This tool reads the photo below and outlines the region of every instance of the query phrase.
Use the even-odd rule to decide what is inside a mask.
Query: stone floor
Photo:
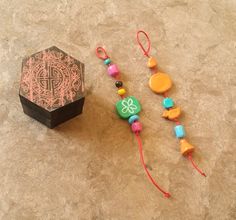
[[[116,1],[88,0],[75,1],[69,0],[60,0],[56,1],[0,0],[0,7],[0,107],[0,219],[7,220],[61,219],[100,220],[157,220],[161,219],[174,220],[236,220],[236,179],[235,175],[236,127],[236,0],[161,0],[157,1],[145,0]],[[83,114],[51,130],[34,120],[23,114],[18,94],[22,57],[55,45],[84,62],[86,67],[86,101]],[[195,161],[208,174],[206,179],[193,170],[189,162],[180,155],[178,142],[172,133],[173,124],[162,119],[161,97],[152,93],[147,86],[150,74],[145,65],[146,60],[136,42],[135,37],[137,29],[144,29],[149,33],[152,43],[151,55],[157,57],[160,70],[170,73],[175,85],[170,94],[174,99],[177,105],[182,107],[184,114],[181,120],[186,128],[189,140],[196,146]],[[99,45],[105,46],[113,60],[120,66],[128,93],[137,97],[142,104],[143,110],[140,114],[144,129],[141,135],[143,140],[145,159],[150,171],[160,184],[172,194],[172,199],[166,199],[150,184],[140,164],[137,143],[126,122],[118,119],[114,109],[114,103],[118,100],[113,80],[107,76],[105,67],[95,55],[95,48]]]

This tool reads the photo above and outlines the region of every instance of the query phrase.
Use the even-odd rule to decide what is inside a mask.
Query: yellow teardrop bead
[[[157,62],[155,58],[151,57],[148,59],[147,65],[149,68],[153,68],[157,66]]]
[[[194,146],[193,146],[186,141],[186,139],[181,139],[180,142],[180,148],[181,154],[185,156],[190,153],[194,151]]]

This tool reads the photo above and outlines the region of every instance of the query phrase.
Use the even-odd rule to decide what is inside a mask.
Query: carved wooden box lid
[[[84,64],[79,61],[58,48],[53,46],[23,59],[19,94],[23,107],[25,113],[35,118],[45,124],[43,121],[47,120],[54,125],[46,125],[53,128],[58,123],[52,121],[65,121],[66,119],[81,113],[83,105],[83,101],[79,103],[78,101],[84,98]],[[78,106],[76,107],[76,103],[80,104],[81,111],[78,110]],[[72,108],[77,108],[77,113],[73,110]],[[57,111],[57,114],[51,114],[49,114]],[[64,120],[58,118],[60,117]],[[60,109],[60,111],[56,110]]]
[[[64,52],[56,47],[54,46],[27,57],[23,60],[22,69],[21,81],[20,86],[20,95],[26,98],[32,102],[36,104],[49,111],[52,111],[58,108],[75,101],[79,99],[84,96],[84,81],[83,76],[84,68],[84,64]]]

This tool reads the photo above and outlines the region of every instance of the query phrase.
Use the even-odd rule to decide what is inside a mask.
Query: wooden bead
[[[125,94],[126,92],[127,91],[123,88],[119,88],[121,89],[118,89],[117,93],[119,94],[117,95],[121,95],[121,96]]]
[[[175,119],[179,117],[181,113],[181,111],[180,107],[175,107],[177,108],[174,108],[167,110],[164,111],[162,117],[166,118],[167,119],[171,120]]]
[[[157,62],[155,58],[151,57],[148,59],[147,65],[149,68],[153,68],[157,66]]]
[[[172,82],[168,74],[163,73],[159,72],[157,73],[152,75],[149,80],[149,86],[153,92],[159,93],[163,93],[167,91],[171,88],[172,84]]]
[[[121,118],[126,119],[133,115],[138,114],[141,110],[141,106],[136,98],[132,96],[129,96],[121,100],[116,103],[116,109],[118,114]]]
[[[181,154],[185,156],[190,153],[194,151],[194,146],[193,146],[186,141],[186,139],[181,139],[180,142],[180,148]]]

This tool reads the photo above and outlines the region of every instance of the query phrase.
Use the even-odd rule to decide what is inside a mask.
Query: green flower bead
[[[116,103],[116,109],[118,114],[121,118],[126,119],[133,115],[138,114],[141,110],[141,106],[139,102],[135,97],[131,96],[130,96],[121,100]]]

